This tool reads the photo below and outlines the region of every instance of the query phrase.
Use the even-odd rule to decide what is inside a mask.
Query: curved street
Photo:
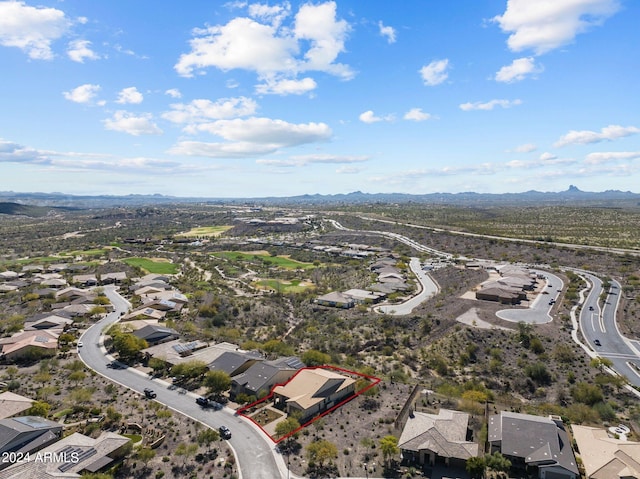
[[[120,316],[128,311],[130,303],[119,294],[113,286],[103,288],[115,309],[86,331],[81,338],[84,345],[77,353],[86,365],[105,377],[141,394],[144,388],[151,387],[157,394],[157,401],[176,411],[215,429],[225,424],[232,430],[233,436],[228,442],[236,457],[241,478],[254,479],[272,479],[280,477],[296,477],[288,471],[283,458],[277,451],[273,443],[259,428],[235,415],[234,411],[228,408],[218,411],[202,408],[195,403],[195,395],[171,388],[168,383],[151,377],[133,369],[111,369],[106,366],[112,360],[107,355],[102,340],[103,331],[119,320]],[[625,376],[632,385],[640,388],[640,344],[624,337],[617,328],[616,315],[619,303],[620,284],[613,280],[601,308],[600,299],[603,294],[602,281],[592,273],[579,271],[590,283],[587,297],[582,301],[578,325],[592,355],[610,359],[614,371]],[[550,310],[553,303],[547,304],[548,299],[557,299],[564,286],[562,280],[558,276],[545,272],[549,295],[539,295],[528,310],[501,310],[497,316],[509,321],[525,321],[533,324],[551,321]],[[388,314],[409,314],[419,304],[437,292],[438,287],[422,269],[418,258],[411,258],[410,266],[422,287],[419,294],[402,304],[379,306],[376,311]],[[399,234],[379,231],[367,231],[396,239],[420,251],[451,257],[446,253],[427,247]],[[348,230],[334,220],[329,220],[335,228]]]
[[[149,387],[158,394],[155,400],[176,411],[215,429],[222,425],[228,426],[232,432],[232,438],[226,441],[232,448],[236,457],[241,479],[271,479],[287,476],[286,466],[283,459],[275,450],[274,444],[259,429],[235,414],[229,407],[219,411],[202,408],[195,403],[196,396],[179,389],[170,389],[168,383],[150,377],[133,369],[112,369],[106,367],[111,360],[106,354],[102,341],[102,332],[119,319],[122,313],[127,311],[129,304],[113,287],[104,287],[105,293],[116,309],[86,331],[81,338],[84,346],[78,350],[79,356],[86,365],[105,377],[143,395],[143,389]]]

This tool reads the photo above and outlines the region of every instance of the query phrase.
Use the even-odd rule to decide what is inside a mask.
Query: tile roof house
[[[584,467],[587,479],[640,479],[640,442],[623,440],[610,437],[605,429],[584,426],[572,425],[571,427]]]
[[[232,399],[241,394],[245,394],[249,396],[262,397],[269,394],[272,388],[277,384],[283,384],[305,365],[296,357],[287,357],[276,360],[259,362],[251,366],[244,372],[232,378],[232,384],[230,394]]]
[[[95,286],[98,284],[98,280],[95,274],[85,274],[81,275],[75,275],[71,278],[73,283],[78,284],[85,286]]]
[[[30,408],[34,400],[8,391],[0,393],[0,419],[4,419],[20,413]]]
[[[95,473],[111,465],[117,459],[123,456],[126,451],[125,447],[131,439],[112,432],[103,432],[98,438],[94,439],[79,433],[74,433],[64,438],[40,451],[41,456],[50,459],[38,461],[34,460],[17,463],[0,472],[0,479],[45,479],[80,478],[82,472]]]
[[[320,368],[309,369],[305,368],[297,372],[290,381],[283,385],[279,385],[273,388],[274,405],[286,410],[288,414],[295,413],[300,414],[300,422],[303,423],[315,416],[337,405],[340,401],[353,395],[355,391],[356,380],[328,369]]]
[[[355,306],[355,302],[353,298],[344,294],[340,292],[334,291],[318,297],[315,302],[320,305],[325,306],[335,307],[347,309]]]
[[[127,280],[127,276],[126,272],[113,272],[111,273],[105,273],[100,275],[100,280],[102,284],[120,284]]]
[[[38,356],[51,356],[55,355],[57,351],[59,334],[54,330],[35,330],[31,331],[26,331],[7,338],[0,339],[0,358],[11,360],[27,357],[34,354]]]
[[[467,459],[478,455],[480,449],[478,444],[471,441],[471,433],[468,426],[469,414],[463,412],[445,409],[440,409],[437,415],[420,412],[415,412],[409,416],[401,434],[398,445],[402,452],[402,456],[410,463],[433,466],[439,460],[443,460],[448,465],[464,466]]]
[[[48,445],[56,441],[61,437],[63,428],[61,424],[36,416],[20,416],[22,417],[9,418],[0,420],[0,453],[13,452],[29,453],[39,450]],[[0,462],[0,469],[9,465],[8,463]]]
[[[579,475],[575,457],[568,436],[561,419],[554,417],[544,417],[503,411],[498,415],[494,415],[489,418],[488,439],[491,445],[491,452],[499,451],[504,456],[511,460],[512,464],[537,468],[539,479],[551,478],[558,479],[577,479]]]

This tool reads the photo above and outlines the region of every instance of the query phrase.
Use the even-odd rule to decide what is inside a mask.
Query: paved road
[[[411,314],[412,310],[431,297],[439,291],[439,287],[433,280],[422,268],[419,258],[412,257],[409,265],[419,282],[421,290],[417,295],[402,303],[383,305],[375,308],[375,311],[385,314],[398,315],[406,315]]]
[[[618,308],[621,288],[618,282],[612,281],[602,308],[600,307],[599,298],[604,291],[602,281],[593,274],[582,273],[591,284],[591,288],[582,308],[579,319],[581,330],[586,342],[597,355],[610,360],[613,364],[612,369],[627,378],[632,385],[640,387],[640,368],[640,360],[639,353],[633,342],[622,335],[617,327],[616,314]],[[595,343],[596,339],[600,342],[600,347]]]
[[[86,365],[111,380],[142,394],[144,388],[151,387],[157,394],[157,401],[176,411],[203,423],[215,429],[222,425],[228,426],[232,432],[232,437],[228,442],[234,451],[242,479],[272,479],[286,477],[286,466],[280,455],[275,452],[273,443],[257,428],[234,414],[233,410],[226,408],[220,411],[200,408],[195,402],[196,395],[182,392],[178,389],[170,389],[168,384],[159,380],[152,380],[149,376],[131,369],[122,369],[114,370],[106,367],[112,358],[107,357],[100,341],[102,331],[118,320],[122,311],[127,311],[129,303],[117,293],[113,287],[105,287],[105,292],[116,309],[86,331],[81,338],[84,345],[79,351],[79,356]]]
[[[547,272],[541,271],[536,271],[536,273],[545,275],[545,280],[546,284],[544,290],[549,294],[538,294],[532,304],[526,309],[507,309],[496,312],[496,315],[501,319],[512,322],[523,322],[531,324],[542,324],[550,322],[554,319],[549,312],[554,306],[548,303],[552,300],[556,301],[564,287],[563,281],[557,276]]]
[[[579,270],[574,271],[586,277],[592,283],[589,293],[582,306],[579,318],[579,327],[582,332],[588,347],[598,355],[612,360],[614,371],[626,377],[632,385],[640,387],[640,341],[632,341],[622,335],[618,329],[616,320],[621,286],[618,282],[612,280],[612,287],[608,292],[604,305],[601,309],[598,301],[602,291],[602,281],[591,273]],[[539,295],[529,309],[503,310],[496,314],[502,319],[517,322],[522,321],[533,324],[541,324],[551,321],[549,299],[558,297],[558,290],[563,290],[563,282],[555,275],[545,272],[550,285],[549,292],[554,295]],[[447,253],[429,248],[399,234],[380,231],[366,231],[370,233],[377,233],[400,241],[420,251],[427,252],[444,257],[452,257]],[[500,240],[528,243],[539,243],[536,241],[499,237]],[[492,236],[452,231],[448,231],[449,233],[488,238]],[[362,219],[397,225],[395,221],[383,220],[361,216]],[[445,231],[434,228],[404,223],[405,226],[436,231]],[[345,227],[335,220],[328,220],[338,229],[356,231]],[[627,251],[605,248],[593,248],[608,252],[619,253]],[[581,248],[586,246],[575,245],[555,244],[556,246]],[[573,339],[581,344],[576,334]],[[597,339],[601,346],[594,344]]]

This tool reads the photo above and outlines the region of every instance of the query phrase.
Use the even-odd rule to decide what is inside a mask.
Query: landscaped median
[[[380,383],[380,378],[332,366],[302,368],[287,382],[273,387],[270,394],[264,398],[238,409],[237,414],[247,418],[259,427],[277,444],[296,434],[301,430],[345,404]]]

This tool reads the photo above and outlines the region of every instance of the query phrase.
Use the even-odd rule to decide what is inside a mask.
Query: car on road
[[[83,342],[82,341],[78,341],[77,343],[77,347],[80,348],[83,346]]]
[[[146,398],[152,399],[156,398],[157,394],[151,389],[149,388],[145,388],[143,392],[144,392]]]
[[[108,368],[115,369],[126,369],[127,367],[127,365],[116,360],[114,360],[109,363],[108,363],[106,367]]]
[[[209,401],[207,398],[203,397],[200,397],[196,398],[196,403],[199,405],[203,407],[208,407],[209,405]]]
[[[601,346],[601,343],[599,339],[595,339],[594,342],[595,345],[597,346]]]
[[[593,311],[594,309],[594,307],[593,306],[589,306],[589,311]]]
[[[231,432],[228,427],[223,425],[219,427],[219,431],[221,438],[226,440],[231,438]]]

